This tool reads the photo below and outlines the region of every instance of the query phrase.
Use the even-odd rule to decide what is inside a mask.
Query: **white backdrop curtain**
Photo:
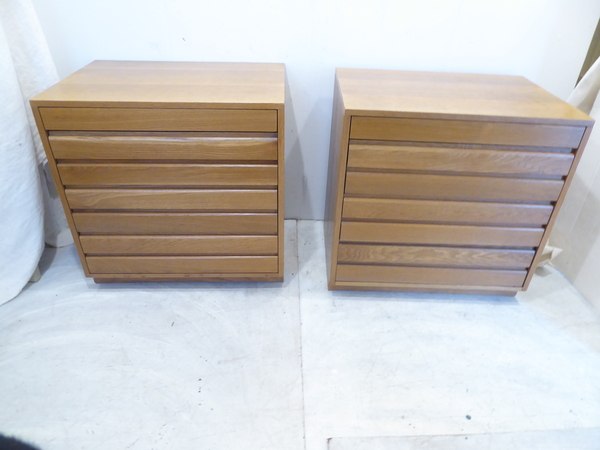
[[[580,81],[567,101],[574,106],[589,114],[596,122],[553,230],[550,240],[552,245],[564,249],[553,261],[553,265],[563,272],[575,287],[593,304],[600,310],[600,94],[600,58],[594,64]]]
[[[56,246],[69,245],[72,241],[57,194],[47,169],[47,162],[29,105],[29,99],[58,81],[58,76],[31,0],[0,0],[0,304],[14,298],[26,284],[34,272],[44,247],[44,242]]]

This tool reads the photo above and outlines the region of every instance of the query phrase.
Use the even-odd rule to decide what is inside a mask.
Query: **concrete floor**
[[[283,284],[251,283],[204,284],[162,283],[96,285],[84,277],[73,247],[46,251],[41,262],[43,278],[0,309],[0,432],[27,440],[44,450],[99,449],[223,449],[350,450],[515,448],[520,450],[566,448],[586,450],[600,448],[600,316],[558,272],[551,268],[539,269],[529,290],[514,298],[400,293],[328,292],[326,286],[322,222],[286,221],[286,276]]]

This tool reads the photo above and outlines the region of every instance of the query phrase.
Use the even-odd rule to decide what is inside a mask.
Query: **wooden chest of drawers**
[[[96,61],[32,99],[31,103],[40,133],[85,273],[97,282],[146,281],[283,281],[284,65],[278,64],[139,62]]]
[[[521,77],[341,69],[337,69],[336,77],[326,216],[326,242],[330,289],[385,290],[512,295],[528,286],[593,124],[591,118]]]

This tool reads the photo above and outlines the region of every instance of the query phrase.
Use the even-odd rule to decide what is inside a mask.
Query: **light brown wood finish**
[[[277,236],[142,236],[80,236],[83,249],[89,255],[196,255],[278,255]]]
[[[279,109],[285,102],[285,66],[280,64],[181,62],[115,61],[94,61],[34,98],[35,105],[52,106],[69,106],[73,107],[107,105],[109,101],[111,107],[170,108],[174,107],[264,109]]]
[[[362,145],[351,144],[349,148],[348,169],[377,169],[423,171],[463,172],[497,174],[562,176],[567,174],[573,160],[573,154],[551,153],[543,153],[516,151],[482,150],[400,146]]]
[[[540,227],[546,224],[554,207],[549,205],[514,204],[506,203],[415,200],[364,198],[354,198],[346,197],[343,203],[343,219],[355,219],[406,222],[426,222],[453,223],[514,226],[523,225]]]
[[[330,290],[335,279],[337,250],[339,241],[341,223],[339,219],[344,192],[347,158],[347,152],[338,150],[347,148],[349,140],[350,117],[343,113],[344,107],[337,76],[335,80],[334,91],[332,125],[328,171],[324,228],[324,237],[326,252],[326,262],[329,279]]]
[[[284,121],[285,77],[283,65],[269,64],[138,62],[96,61],[31,100],[34,114],[85,273],[99,282],[128,281],[283,281],[283,225]],[[113,256],[85,256],[83,244],[87,252],[109,253]],[[129,264],[142,269],[129,270]],[[137,251],[147,256],[135,256]]]
[[[54,157],[58,159],[105,160],[202,160],[277,161],[277,137],[245,137],[225,136],[194,136],[190,133],[162,133],[148,136],[144,134],[128,135],[116,135],[108,133],[93,135],[50,135],[49,139]]]
[[[65,191],[70,207],[75,210],[86,210],[90,209],[111,210],[184,210],[199,211],[203,210],[218,211],[239,211],[272,212],[277,211],[277,190],[164,190],[154,189],[150,190],[128,189],[66,189]]]
[[[573,164],[573,168],[566,178],[564,187],[559,198],[556,203],[554,210],[546,226],[545,232],[540,244],[539,249],[535,256],[530,270],[524,283],[523,289],[527,289],[531,281],[538,264],[542,258],[542,252],[548,242],[552,228],[562,205],[565,199],[567,192],[567,190],[572,181],[575,174],[575,169],[581,159],[585,145],[589,139],[592,132],[592,123],[586,130],[586,131],[582,141],[581,147],[577,153]]]
[[[336,69],[336,73],[343,97],[345,113],[349,115],[388,117],[406,117],[493,122],[497,121],[515,123],[552,124],[589,126],[592,122],[589,116],[576,108],[559,99],[523,77],[473,74],[361,69],[344,69]]]
[[[337,281],[351,281],[360,280],[366,282],[395,283],[412,283],[429,285],[434,284],[457,285],[466,285],[473,284],[473,280],[477,280],[478,285],[517,287],[522,285],[527,273],[525,270],[518,271],[442,268],[418,267],[338,264],[337,275]]]
[[[257,165],[189,164],[103,164],[59,163],[58,168],[62,182],[66,186],[168,186],[222,187],[231,186],[265,186],[276,187],[278,182],[277,165]]]
[[[535,252],[531,250],[502,250],[469,248],[414,246],[353,244],[340,244],[338,252],[338,263],[382,264],[422,266],[445,266],[513,269],[525,269],[529,267]]]
[[[475,200],[509,202],[549,202],[557,200],[563,187],[563,180],[543,180],[516,178],[501,178],[474,176],[456,176],[421,174],[354,172],[348,171],[346,179],[346,195],[352,195],[374,197],[462,200]]]
[[[174,256],[169,257],[165,256],[89,256],[86,257],[90,271],[94,276],[104,274],[207,274],[228,273],[232,274],[239,273],[277,273],[278,267],[278,258],[274,256],[216,256],[208,257]]]
[[[511,295],[527,286],[580,157],[593,123],[588,116],[521,77],[438,73],[337,69],[333,123],[351,123],[350,127],[332,134],[331,161],[341,161],[330,173],[328,203],[329,230],[333,230],[328,246],[329,289],[394,290]]]
[[[343,221],[339,241],[344,242],[384,243],[471,246],[506,247],[524,247],[533,248],[538,246],[545,230],[539,228],[519,228],[484,226],[438,225],[440,224],[410,224],[367,222],[351,222]]]
[[[84,234],[112,234],[133,235],[137,234],[148,235],[273,235],[278,235],[277,214],[225,213],[147,213],[103,212],[99,213],[87,212],[74,212],[72,216],[77,230]]]
[[[331,290],[371,291],[387,291],[391,292],[400,291],[404,291],[420,293],[438,293],[442,292],[448,294],[492,295],[497,296],[508,296],[512,297],[516,295],[520,288],[514,287],[490,286],[460,285],[461,286],[452,285],[401,283],[362,282],[347,282],[337,281],[332,285]]]
[[[435,142],[485,144],[516,146],[540,146],[577,148],[580,144],[585,128],[581,126],[572,127],[564,126],[520,124],[516,123],[496,123],[469,121],[408,119],[361,117],[353,117],[351,126],[350,139],[370,139],[417,142]]]
[[[277,110],[240,110],[218,109],[180,109],[96,108],[40,108],[45,128],[49,130],[120,131],[207,131],[228,132],[232,131],[243,132],[277,132]]]

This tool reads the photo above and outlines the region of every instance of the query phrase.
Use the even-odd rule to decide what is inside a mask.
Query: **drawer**
[[[271,236],[80,236],[81,244],[84,252],[89,255],[171,255],[277,255],[277,236]]]
[[[131,235],[136,234],[190,235],[276,235],[278,227],[277,222],[277,214],[239,214],[223,213],[219,214],[201,213],[158,213],[96,212],[74,212],[72,216],[78,233],[111,234]]]
[[[567,174],[574,158],[574,154],[516,151],[482,150],[428,147],[365,145],[351,144],[349,148],[348,163],[348,169],[380,169],[393,170],[459,172],[480,173],[489,173],[542,176],[563,176]]]
[[[420,266],[440,266],[473,267],[511,269],[527,269],[531,263],[535,252],[531,250],[513,250],[443,247],[421,246],[378,245],[360,244],[347,244],[341,243],[338,248],[338,263],[367,264],[382,264]]]
[[[344,198],[342,219],[361,219],[404,222],[440,222],[453,223],[519,225],[541,226],[546,224],[553,210],[552,205],[539,205],[481,202],[438,201],[420,200],[357,198]]]
[[[416,244],[466,246],[489,246],[522,247],[533,248],[539,246],[544,230],[540,228],[525,228],[495,227],[452,225],[379,223],[369,222],[352,222],[342,221],[340,241],[345,242],[357,242],[391,244]]]
[[[233,165],[211,164],[150,164],[60,163],[58,168],[62,183],[66,186],[194,186],[198,187],[253,186],[277,186],[277,165]]]
[[[478,200],[508,202],[518,201],[527,202],[551,202],[557,200],[563,187],[563,182],[559,180],[536,180],[532,179],[468,176],[385,173],[358,172],[347,172],[345,194],[350,195],[374,197],[461,200]]]
[[[353,281],[391,283],[405,283],[431,285],[451,285],[514,287],[522,287],[527,271],[490,270],[472,269],[440,268],[416,267],[356,265],[339,264],[337,268],[336,281],[349,282]]]
[[[102,274],[190,274],[251,273],[272,273],[278,271],[278,256],[243,256],[201,257],[176,256],[170,257],[147,256],[143,257],[131,256],[87,256],[86,260],[90,272],[95,275]]]
[[[210,136],[201,136],[196,133],[175,133],[123,135],[116,135],[108,133],[91,135],[69,135],[52,132],[48,138],[55,158],[59,160],[69,159],[90,160],[136,160],[140,159],[151,160],[234,160],[277,161],[277,137],[260,137]]]
[[[66,196],[71,209],[132,210],[195,210],[232,211],[277,212],[277,190],[269,190],[171,190],[107,189],[65,189]]]
[[[46,130],[118,131],[201,131],[224,132],[277,132],[277,110],[227,109],[184,109],[152,108],[76,108],[54,107],[40,107],[39,110]]]
[[[350,139],[385,140],[415,142],[462,143],[486,145],[532,146],[566,148],[578,148],[585,130],[585,126],[567,126],[475,121],[372,117],[353,116],[351,122]]]

